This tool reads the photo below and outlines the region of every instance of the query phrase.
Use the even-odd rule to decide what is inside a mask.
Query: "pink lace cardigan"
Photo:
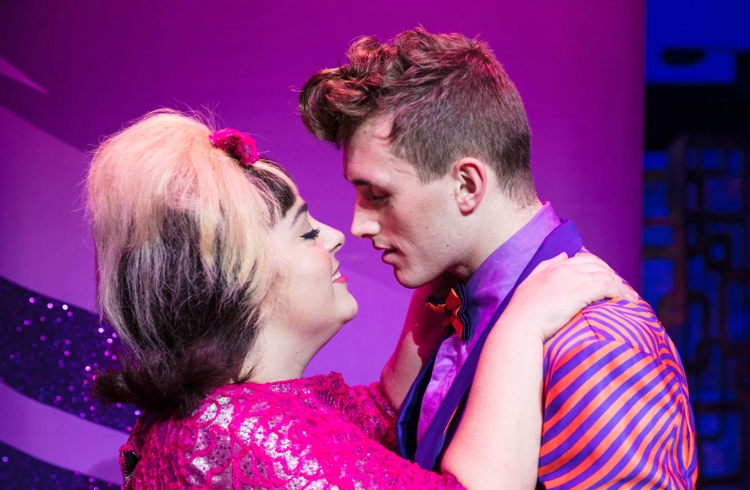
[[[124,489],[170,489],[193,488],[229,489],[364,489],[463,488],[453,476],[431,473],[396,455],[392,450],[395,446],[395,414],[377,383],[368,386],[347,386],[339,373],[265,384],[249,383],[223,386],[215,390],[191,416],[181,420],[142,416],[122,450],[120,459],[125,479]]]

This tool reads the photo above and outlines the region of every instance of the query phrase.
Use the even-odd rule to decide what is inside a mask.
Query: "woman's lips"
[[[348,281],[347,277],[342,274],[341,274],[339,270],[338,270],[333,274],[332,278],[332,282],[335,283],[347,283]]]

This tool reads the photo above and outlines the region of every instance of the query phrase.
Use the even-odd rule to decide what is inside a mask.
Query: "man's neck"
[[[474,273],[492,253],[525,226],[537,213],[542,208],[542,204],[537,198],[533,203],[523,206],[510,201],[503,197],[504,202],[485,207],[484,213],[480,216],[476,216],[473,225],[473,235],[477,238],[467,250],[463,260],[450,271],[464,282],[468,281]]]

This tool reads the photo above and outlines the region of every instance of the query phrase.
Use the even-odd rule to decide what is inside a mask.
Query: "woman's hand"
[[[564,252],[556,257],[543,262],[518,286],[503,316],[513,318],[517,326],[524,328],[534,328],[543,340],[549,339],[572,319],[576,314],[589,305],[606,298],[622,298],[634,302],[638,300],[638,295],[602,260],[591,254],[581,254],[568,259]]]
[[[400,410],[402,404],[414,380],[425,363],[436,349],[442,339],[444,331],[441,326],[445,316],[425,306],[426,299],[430,296],[446,297],[449,290],[459,282],[454,274],[444,273],[429,283],[415,290],[406,316],[403,329],[399,341],[393,354],[381,372],[381,386],[389,401],[396,411]]]
[[[637,300],[637,295],[601,260],[590,254],[584,254],[569,259],[563,254],[540,264],[518,287],[506,309],[489,335],[482,351],[462,421],[442,461],[442,471],[454,474],[464,486],[474,489],[535,489],[542,427],[543,343],[563,327],[582,309],[592,303],[608,297],[621,297],[631,301]]]

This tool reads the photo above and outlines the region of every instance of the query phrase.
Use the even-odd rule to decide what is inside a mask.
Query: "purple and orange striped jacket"
[[[629,303],[623,300],[610,300],[595,304],[585,309],[545,345],[543,406],[544,420],[538,477],[547,489],[644,488],[690,489],[695,487],[697,468],[694,422],[685,374],[677,351],[650,306],[644,301]]]

